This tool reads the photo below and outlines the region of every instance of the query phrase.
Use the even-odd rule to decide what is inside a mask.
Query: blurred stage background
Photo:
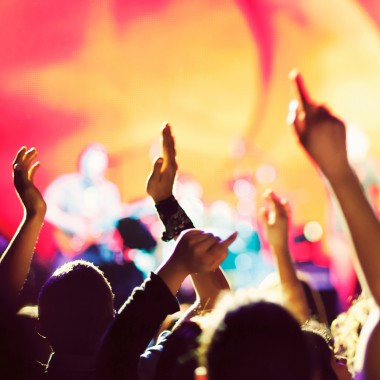
[[[22,215],[11,181],[11,161],[21,145],[37,147],[41,164],[35,181],[42,192],[56,176],[75,171],[78,153],[89,142],[102,142],[111,153],[111,165],[107,177],[119,187],[124,202],[130,204],[145,198],[145,183],[153,158],[160,153],[160,126],[166,120],[171,123],[176,139],[180,174],[196,188],[201,201],[198,205],[208,216],[197,225],[222,230],[237,226],[215,225],[232,212],[243,237],[252,235],[254,240],[234,249],[230,275],[235,286],[245,285],[266,274],[270,268],[270,259],[264,261],[261,275],[256,253],[266,248],[251,233],[259,232],[255,213],[261,204],[260,195],[268,186],[291,201],[294,251],[301,245],[309,251],[298,260],[333,268],[334,281],[343,285],[343,298],[353,292],[352,267],[347,245],[328,238],[336,234],[330,227],[338,224],[331,220],[326,192],[318,175],[295,141],[285,121],[288,103],[293,95],[288,79],[288,72],[295,67],[300,69],[311,92],[317,100],[325,102],[351,125],[351,151],[374,206],[378,209],[377,190],[380,173],[377,162],[380,156],[380,144],[376,144],[380,103],[380,3],[370,0],[308,0],[180,0],[87,0],[21,1],[1,0],[0,49],[0,128],[2,140],[0,153],[2,200],[0,211],[0,231],[7,239],[13,234]],[[54,241],[46,224],[37,247],[38,255],[47,262],[54,253]],[[311,244],[302,229],[310,222],[311,229]]]

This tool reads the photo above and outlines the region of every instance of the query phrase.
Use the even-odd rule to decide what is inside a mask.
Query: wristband
[[[162,238],[163,241],[169,241],[179,234],[184,230],[194,228],[194,226],[191,220],[187,215],[173,195],[168,198],[158,202],[155,205],[159,216],[165,227],[166,231],[163,233]]]

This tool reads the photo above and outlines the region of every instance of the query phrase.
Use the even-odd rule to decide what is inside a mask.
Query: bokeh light
[[[314,221],[310,221],[305,224],[304,229],[304,235],[306,239],[310,242],[315,242],[320,241],[323,235],[323,229],[319,222]]]

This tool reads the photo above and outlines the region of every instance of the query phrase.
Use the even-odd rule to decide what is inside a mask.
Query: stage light
[[[244,179],[239,179],[237,180],[236,180],[233,186],[233,190],[236,196],[241,199],[243,198],[252,197],[254,194],[254,189],[252,184],[248,180]]]
[[[347,133],[346,137],[347,145],[347,151],[349,159],[352,163],[358,163],[362,162],[366,159],[370,146],[370,142],[367,134],[360,130],[356,125],[352,123],[347,123]]]
[[[304,235],[306,239],[310,242],[316,242],[320,240],[321,240],[323,234],[323,230],[321,225],[317,222],[315,221],[311,221],[307,223],[306,223],[304,227]]]
[[[235,228],[241,238],[250,238],[253,231],[253,227],[251,223],[247,221],[240,221],[236,224]]]
[[[237,205],[237,210],[240,215],[250,216],[254,216],[256,213],[256,207],[254,202],[250,199],[246,199],[248,198],[239,200],[239,201]]]
[[[246,244],[245,240],[238,236],[234,242],[230,245],[229,250],[231,252],[234,254],[238,254],[242,252],[246,249]]]
[[[238,271],[248,271],[252,266],[252,261],[251,257],[248,254],[244,253],[240,253],[235,259],[235,265]]]
[[[266,185],[271,183],[275,180],[276,176],[276,171],[274,167],[270,165],[263,165],[259,166],[256,172],[256,177],[258,182]]]

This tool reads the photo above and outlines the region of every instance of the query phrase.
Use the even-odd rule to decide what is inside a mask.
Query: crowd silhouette
[[[287,200],[271,189],[262,194],[264,205],[259,213],[259,221],[275,263],[276,277],[275,297],[259,287],[249,287],[233,291],[220,265],[228,255],[229,248],[238,236],[237,231],[224,239],[210,232],[198,229],[176,198],[173,190],[178,170],[177,155],[172,127],[166,123],[162,129],[162,157],[157,158],[148,177],[146,189],[165,228],[162,238],[164,242],[176,240],[171,253],[120,305],[115,305],[112,286],[102,270],[91,260],[91,256],[74,257],[57,267],[40,289],[37,304],[19,311],[17,298],[27,279],[39,234],[46,217],[51,220],[54,213],[33,181],[39,166],[36,148],[21,147],[12,163],[14,187],[25,213],[17,230],[0,259],[0,379],[120,379],[163,380],[204,379],[317,380],[380,379],[380,326],[378,318],[378,308],[380,301],[380,224],[347,157],[345,123],[309,96],[299,72],[291,72],[290,79],[298,98],[290,102],[288,119],[301,148],[329,184],[328,191],[334,192],[346,220],[361,270],[358,274],[363,290],[358,301],[336,318],[330,326],[319,294],[300,278],[293,262],[289,246],[290,207]],[[176,295],[189,275],[196,294],[195,301],[182,312]],[[172,324],[166,324],[166,318],[176,312],[178,316]],[[108,209],[110,215],[120,215],[120,210]],[[114,206],[105,201],[101,206],[106,209]],[[75,229],[75,224],[68,221],[67,228]],[[353,322],[348,316],[361,315]],[[81,229],[92,227],[83,222]],[[356,337],[351,343],[345,337]]]

